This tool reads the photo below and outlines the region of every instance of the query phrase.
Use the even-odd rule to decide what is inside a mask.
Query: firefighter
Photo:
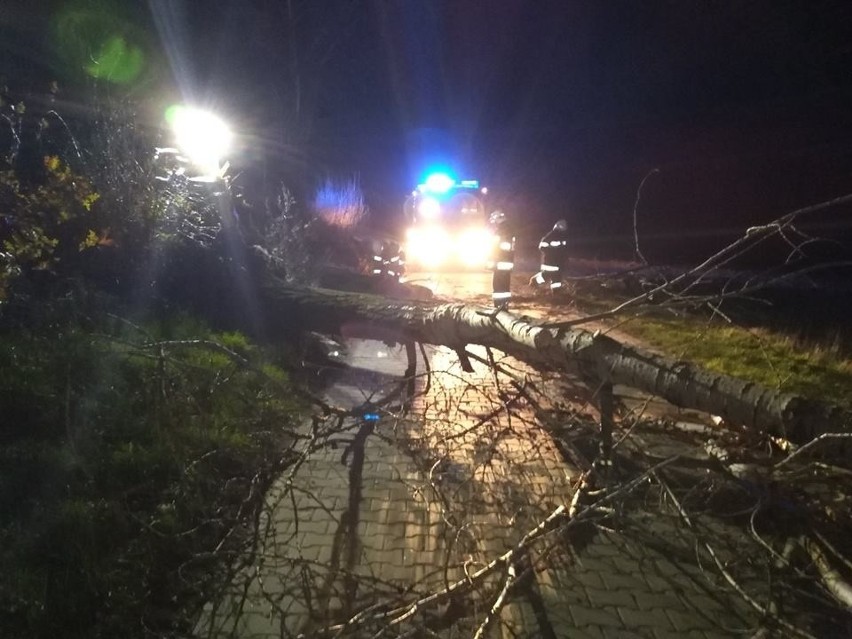
[[[502,308],[507,308],[511,299],[511,276],[514,266],[514,260],[515,238],[510,229],[504,212],[497,210],[490,215],[489,222],[496,239],[496,247],[493,262],[489,262],[493,272],[492,283],[492,300],[495,307]]]
[[[552,294],[563,287],[563,270],[568,260],[568,249],[567,220],[559,219],[552,229],[540,240],[539,245],[541,257],[541,271],[533,277],[534,283],[539,286],[547,286]]]
[[[374,277],[380,279],[384,278],[385,272],[383,255],[385,251],[384,242],[380,240],[376,239],[371,242],[372,248],[372,257],[371,272]]]
[[[404,257],[404,253],[399,243],[393,240],[388,240],[383,243],[382,256],[382,261],[384,270],[384,274],[386,278],[395,282],[399,282],[404,273],[405,266]]]
[[[404,268],[404,254],[398,243],[392,240],[374,240],[372,245],[373,249],[372,262],[372,274],[381,280],[398,282],[403,274]]]

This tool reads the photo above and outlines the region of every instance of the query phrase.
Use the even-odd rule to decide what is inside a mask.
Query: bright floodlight
[[[172,128],[176,138],[176,144],[187,157],[207,174],[214,175],[219,172],[221,160],[228,150],[232,139],[232,133],[226,124],[217,116],[209,112],[196,108],[178,105],[169,108],[165,117]]]

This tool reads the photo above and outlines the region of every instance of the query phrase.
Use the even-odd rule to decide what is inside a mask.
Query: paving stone
[[[600,536],[584,550],[583,555],[586,558],[594,558],[602,560],[608,560],[618,556],[623,552],[607,537]]]
[[[749,636],[750,632],[744,635],[741,633],[733,633],[717,629],[713,630],[694,630],[686,632],[677,632],[674,634],[660,634],[659,639],[734,639],[743,636]]]
[[[590,602],[594,607],[611,606],[621,609],[622,607],[627,608],[636,608],[637,605],[630,590],[600,590],[593,588],[586,588],[586,593]]]
[[[633,629],[643,627],[654,628],[664,630],[675,630],[664,609],[658,608],[654,608],[647,610],[639,610],[628,607],[619,607],[618,612],[625,626]]]
[[[640,590],[645,587],[645,583],[640,577],[615,571],[609,567],[601,576],[606,588],[612,590],[620,590],[631,591]]]
[[[589,587],[601,590],[609,588],[604,582],[599,571],[601,566],[596,566],[592,561],[583,561],[581,557],[581,563],[577,565],[568,578],[584,587]]]
[[[608,635],[600,628],[596,626],[587,626],[589,627],[577,628],[571,628],[568,633],[556,635],[558,636],[573,639],[608,639],[608,637],[613,637],[616,635]]]
[[[654,608],[662,608],[668,611],[681,611],[687,606],[682,599],[674,594],[667,592],[660,593],[637,590],[632,593],[636,601],[636,607],[640,610],[648,610]]]
[[[587,593],[587,589],[573,585],[555,585],[545,581],[553,571],[544,571],[539,577],[539,587],[541,592],[542,598],[549,602],[554,602],[547,608],[558,609],[558,604],[564,604],[571,603],[587,607],[591,606]]]
[[[643,574],[643,579],[646,585],[646,590],[655,594],[675,593],[675,587],[670,580],[646,571]]]
[[[568,605],[574,623],[579,627],[595,626],[604,629],[623,629],[624,625],[621,620],[616,609],[612,607],[587,607],[575,605]]]
[[[688,611],[684,609],[665,608],[665,612],[671,622],[673,628],[678,632],[685,633],[694,630],[699,630],[709,627],[709,621],[704,619],[693,611]]]

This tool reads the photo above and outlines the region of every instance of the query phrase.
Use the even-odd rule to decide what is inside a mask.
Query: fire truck
[[[407,263],[413,267],[430,269],[451,267],[484,268],[492,257],[497,240],[489,227],[486,199],[488,189],[471,179],[457,181],[445,173],[434,173],[412,191],[405,203],[406,228],[404,246]]]

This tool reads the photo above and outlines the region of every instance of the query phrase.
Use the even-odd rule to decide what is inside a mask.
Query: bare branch
[[[638,186],[634,203],[633,212],[633,225],[634,247],[635,256],[640,259],[643,264],[647,264],[647,261],[641,252],[639,247],[638,224],[638,208],[642,190],[646,182],[651,176],[660,172],[659,168],[654,168],[647,173]]]

